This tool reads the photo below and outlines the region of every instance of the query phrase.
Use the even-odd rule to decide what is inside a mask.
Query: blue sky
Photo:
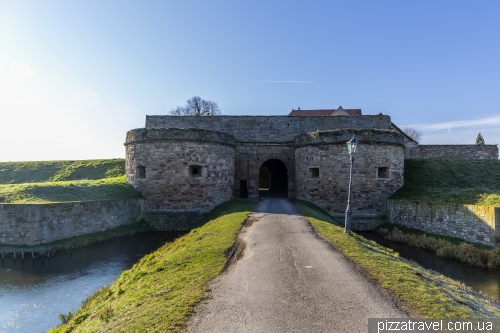
[[[292,108],[361,108],[364,114],[388,114],[397,125],[413,125],[423,130],[423,144],[472,144],[480,131],[487,144],[500,144],[500,0],[462,1],[391,0],[365,1],[131,1],[0,1],[0,141],[0,161],[57,160],[125,157],[123,144],[127,130],[144,126],[145,116],[163,114],[195,95],[218,103],[224,115],[287,115]]]

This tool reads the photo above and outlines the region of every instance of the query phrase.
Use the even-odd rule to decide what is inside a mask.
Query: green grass
[[[59,161],[20,162],[8,162],[0,163],[0,184],[13,184],[43,182],[50,182],[74,180],[94,180],[106,178],[112,178],[124,175],[125,171],[125,159],[101,159],[99,160]]]
[[[53,202],[84,201],[118,199],[141,198],[140,193],[127,183],[124,175],[119,177],[94,180],[64,181],[52,182],[0,185],[0,203],[46,203]]]
[[[17,162],[0,163],[0,203],[39,203],[117,199],[141,198],[140,193],[127,183],[124,174],[125,163],[124,159],[102,159],[100,160],[63,161]]]
[[[239,231],[255,203],[233,200],[217,207],[189,233],[164,246],[155,252],[144,257],[129,270],[123,272],[113,284],[97,291],[83,302],[82,307],[72,314],[67,323],[48,331],[53,333],[72,332],[179,332],[194,310],[195,306],[204,296],[208,289],[207,283],[221,272],[227,261],[226,254],[235,242]]]
[[[433,202],[468,204],[486,205],[491,206],[500,205],[500,160],[432,160],[405,160],[404,186],[394,193],[389,199],[398,199]]]
[[[314,205],[304,201],[290,199],[318,233],[330,242],[343,254],[362,269],[369,278],[373,279],[375,283],[387,290],[403,303],[407,308],[412,310],[414,316],[423,316],[431,318],[457,318],[480,317],[500,317],[500,309],[491,305],[490,301],[479,295],[474,294],[464,286],[457,282],[448,279],[435,273],[423,269],[419,266],[399,257],[398,253],[379,245],[375,242],[366,239],[354,233],[350,235],[345,234],[343,226],[339,225],[329,216]]]

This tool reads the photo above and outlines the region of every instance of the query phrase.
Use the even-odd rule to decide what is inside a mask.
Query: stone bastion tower
[[[264,196],[294,197],[312,202],[333,216],[343,218],[347,202],[349,171],[349,157],[345,143],[355,135],[360,143],[355,159],[353,173],[353,228],[365,228],[372,222],[386,216],[386,199],[403,184],[403,174],[405,147],[402,135],[392,129],[390,116],[378,115],[374,116],[309,116],[299,117],[277,116],[217,116],[205,117],[183,116],[147,116],[145,128],[128,131],[126,139],[126,180],[144,196],[144,219],[158,230],[183,230],[217,205],[233,198],[256,198]]]

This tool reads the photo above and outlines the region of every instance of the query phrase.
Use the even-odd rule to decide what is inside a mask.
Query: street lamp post
[[[344,232],[348,234],[352,233],[351,232],[351,221],[352,213],[351,200],[352,178],[353,168],[354,156],[356,152],[358,142],[354,135],[353,138],[347,142],[348,154],[349,152],[350,160],[350,171],[349,182],[348,199],[346,212],[345,219],[345,228]]]

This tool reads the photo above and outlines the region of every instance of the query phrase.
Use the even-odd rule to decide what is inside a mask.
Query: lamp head
[[[356,153],[357,149],[358,140],[357,140],[354,135],[353,138],[347,142],[348,153],[351,155],[354,155]]]

